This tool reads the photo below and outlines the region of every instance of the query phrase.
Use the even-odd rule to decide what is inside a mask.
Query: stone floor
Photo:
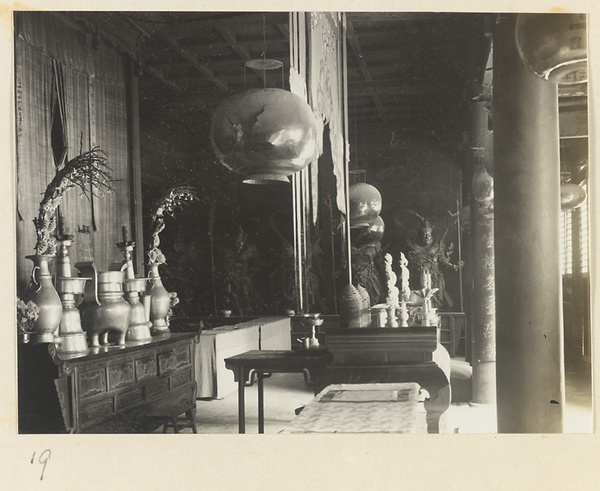
[[[313,397],[312,391],[304,385],[304,380],[302,374],[274,374],[264,382],[265,414],[265,434],[279,434],[295,416],[294,410],[310,402]],[[446,427],[443,433],[476,434],[496,433],[495,406],[472,405],[465,398],[465,391],[462,387],[462,396],[453,402],[446,414]],[[592,433],[591,387],[589,379],[567,371],[567,407],[565,411],[564,433]],[[233,392],[222,399],[198,400],[196,420],[199,433],[210,434],[234,434],[238,432],[237,393]],[[246,433],[257,433],[257,389],[255,385],[246,389]],[[419,403],[418,422],[419,433],[426,433],[425,412],[422,401]],[[464,379],[455,383],[464,385]],[[465,364],[459,360],[458,364]]]

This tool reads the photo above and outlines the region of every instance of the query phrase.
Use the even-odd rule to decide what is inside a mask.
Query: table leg
[[[423,387],[430,393],[430,398],[424,401],[424,405],[426,412],[427,429],[428,433],[440,433],[440,427],[444,428],[445,425],[446,413],[450,405],[451,395],[451,390],[450,385],[445,385],[436,392],[433,390],[430,391],[427,387]]]
[[[245,431],[245,382],[244,371],[241,365],[238,369],[238,415],[239,433],[244,435]]]
[[[264,407],[263,374],[262,372],[257,372],[257,376],[258,382],[257,386],[258,390],[258,434],[264,434]]]

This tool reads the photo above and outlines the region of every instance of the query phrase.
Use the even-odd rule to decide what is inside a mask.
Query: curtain
[[[50,142],[51,138],[50,131],[51,127],[50,112],[52,105],[52,92],[53,76],[51,59],[18,38],[15,47],[15,64],[16,76],[15,80],[17,184],[17,277],[22,288],[28,277],[32,265],[24,257],[35,253],[36,235],[33,220],[38,215],[38,206],[47,185],[54,176],[55,170]]]
[[[39,203],[47,185],[56,173],[52,154],[51,135],[53,106],[55,98],[60,95],[64,99],[65,116],[64,127],[68,160],[98,145],[105,153],[115,181],[115,192],[91,197],[83,195],[79,189],[73,188],[67,192],[61,204],[61,211],[75,239],[70,250],[71,263],[92,258],[86,256],[91,242],[94,262],[99,271],[106,270],[112,262],[121,262],[122,256],[115,244],[121,241],[121,227],[125,225],[131,228],[130,205],[130,183],[129,128],[127,113],[126,58],[110,46],[92,46],[90,35],[66,24],[60,16],[50,12],[20,12],[15,14],[15,75],[17,134],[17,277],[19,289],[26,285],[31,267],[23,257],[34,252],[35,230],[32,220],[37,215]],[[87,241],[77,230],[89,229],[90,236]],[[57,86],[57,76],[62,80]]]

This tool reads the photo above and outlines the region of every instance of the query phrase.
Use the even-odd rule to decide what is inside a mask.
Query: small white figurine
[[[399,291],[396,285],[397,277],[392,268],[392,257],[388,252],[384,258],[387,281],[387,290],[388,292],[386,302],[389,307],[388,312],[388,327],[398,327],[397,317],[395,316],[396,311],[399,307]]]
[[[408,265],[408,261],[403,253],[401,251],[401,257],[399,262],[401,271],[401,285],[402,301],[407,302],[410,300],[411,292],[410,288],[409,283],[410,272],[407,266]]]

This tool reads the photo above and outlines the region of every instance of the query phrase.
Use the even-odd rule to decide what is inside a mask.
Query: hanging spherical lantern
[[[385,224],[381,216],[377,216],[368,226],[353,229],[354,232],[352,241],[354,245],[359,246],[370,245],[381,241],[385,230]]]
[[[535,75],[555,83],[564,84],[582,83],[587,81],[587,39],[586,14],[532,14],[517,14],[515,34],[517,47],[521,58]]]
[[[586,193],[584,189],[580,186],[576,184],[567,182],[561,184],[560,190],[561,194],[561,209],[573,209],[579,206],[585,201],[586,197]]]
[[[472,184],[472,188],[473,198],[481,204],[488,204],[494,199],[494,183],[492,178],[488,173],[482,162],[477,167],[473,175]]]
[[[380,214],[382,206],[382,201],[380,192],[372,185],[365,183],[356,183],[349,188],[349,196],[350,222],[351,228],[368,227]]]
[[[213,149],[219,160],[225,167],[243,175],[246,183],[259,183],[273,181],[289,182],[287,177],[307,166],[317,155],[317,127],[311,108],[301,97],[286,90],[269,88],[249,90],[229,97],[220,104],[213,115],[210,131],[210,137]]]

